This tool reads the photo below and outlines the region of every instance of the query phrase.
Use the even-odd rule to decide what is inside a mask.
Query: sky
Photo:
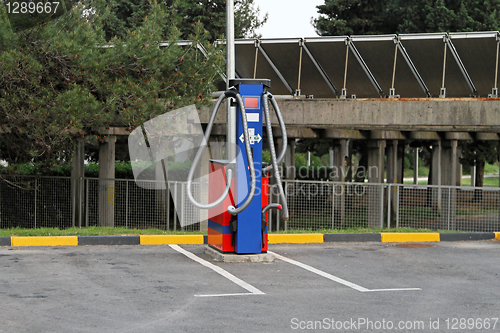
[[[324,0],[254,0],[256,6],[260,7],[261,13],[261,18],[264,13],[269,13],[269,18],[266,24],[261,28],[257,30],[257,33],[262,35],[263,38],[275,38],[298,37],[313,37],[317,36],[311,23],[311,17],[315,18],[319,16],[317,12],[316,6],[326,3]]]

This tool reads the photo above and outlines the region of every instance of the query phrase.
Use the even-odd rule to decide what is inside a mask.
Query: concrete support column
[[[432,146],[431,168],[432,178],[429,185],[442,185],[442,143],[440,140],[435,142]],[[441,210],[442,202],[442,192],[441,188],[433,187],[427,189],[427,206],[432,208],[434,214],[440,214]]]
[[[329,151],[330,163],[330,168],[333,168],[334,166],[334,151],[333,147],[330,147]]]
[[[333,149],[334,153],[334,177],[333,181],[344,182],[346,177],[347,169],[346,171],[345,164],[346,149],[347,139],[340,139],[334,143]]]
[[[413,169],[414,173],[413,178],[413,182],[414,184],[418,184],[418,179],[419,153],[419,148],[415,146],[414,150]]]
[[[443,179],[443,184],[448,185],[455,186],[457,178],[458,150],[458,140],[444,140],[442,145],[443,147],[442,159]],[[456,230],[456,188],[448,188],[442,190],[441,223],[441,228],[448,230]]]
[[[293,180],[295,180],[296,176],[295,169],[295,139],[293,138],[288,138],[288,144],[286,153],[284,161],[285,162],[286,174],[286,179]]]
[[[458,164],[458,140],[444,140],[442,146],[442,184],[455,186],[456,184]]]
[[[354,169],[353,171],[352,155],[354,144],[354,140],[350,139],[349,138],[346,149],[349,151],[346,153],[347,159],[347,166],[346,164],[347,170],[347,175],[345,180],[348,182],[352,182],[353,180],[353,175],[355,171]]]
[[[76,141],[75,145],[75,149],[72,157],[71,164],[71,197],[73,217],[72,224],[73,227],[80,227],[84,226],[84,185],[84,161],[85,157],[84,148],[84,139],[79,137]]]
[[[400,158],[398,140],[390,140],[386,148],[387,152],[387,183],[394,184],[399,183],[399,179],[401,176],[401,171],[402,167]],[[390,191],[391,199],[391,211],[386,213],[391,215],[390,218],[391,224],[395,225],[396,219],[396,212],[398,199],[397,197],[397,187],[388,187],[388,191]]]
[[[334,156],[333,160],[334,164],[333,169],[333,175],[334,173],[333,181],[338,182],[344,182],[346,177],[345,159],[347,146],[347,139],[341,139],[335,141],[333,145],[333,150]],[[335,184],[333,191],[333,199],[334,219],[334,227],[343,227],[345,222],[345,208],[346,190],[345,185]]]
[[[279,230],[284,229],[285,226],[281,223],[280,211],[273,209],[269,210],[269,211],[269,230]],[[276,179],[274,176],[274,171],[269,173],[269,178],[270,188],[269,197],[270,203],[279,203],[279,194],[277,188],[277,184]],[[283,142],[282,138],[274,138],[276,154],[278,155],[281,149]],[[283,168],[280,164],[278,167],[279,169],[281,178],[283,179]],[[286,189],[286,186],[283,187]],[[290,203],[289,208],[290,210]]]
[[[441,141],[437,141],[433,144],[432,149],[432,177],[430,186],[431,185],[442,185],[442,156],[443,154],[442,143]]]
[[[98,195],[99,199],[99,226],[107,226],[114,227],[115,190],[115,150],[116,136],[107,136],[104,140],[104,142],[99,145],[99,191]]]
[[[389,140],[387,146],[386,150],[387,152],[387,183],[398,183],[397,175],[398,173],[398,158],[397,154],[398,146],[398,141],[396,140]]]
[[[165,224],[165,227],[168,231],[170,222],[169,215],[169,204],[170,196],[168,184],[166,177],[167,167],[167,160],[165,159],[155,164],[155,183],[150,186],[155,190],[154,193],[156,204],[156,208],[157,220]],[[126,226],[128,226],[128,221],[126,221]]]
[[[397,172],[396,177],[397,181],[395,181],[399,184],[403,184],[404,182],[404,164],[405,148],[406,144],[405,141],[401,140],[398,142],[397,151]]]
[[[215,137],[210,137],[209,142],[210,151],[212,160],[213,159],[219,160],[223,159],[223,145],[224,141],[221,137],[217,136]]]
[[[384,140],[372,140],[367,142],[368,160],[368,171],[367,169],[369,183],[375,183],[379,184],[384,182],[384,161],[386,141]],[[383,226],[384,218],[384,187],[381,185],[376,185],[372,186],[368,186],[368,227],[374,228]]]
[[[460,147],[457,147],[457,158],[456,165],[457,163],[456,176],[456,186],[462,186],[462,182],[463,168],[462,164],[460,163],[460,159],[462,156],[462,152]]]
[[[474,165],[472,166],[471,167],[471,173],[470,171],[471,177],[471,187],[475,187],[476,185],[476,166]]]
[[[368,167],[367,171],[368,181],[371,183],[383,183],[385,179],[384,161],[386,142],[386,140],[372,140],[367,142],[368,158]]]

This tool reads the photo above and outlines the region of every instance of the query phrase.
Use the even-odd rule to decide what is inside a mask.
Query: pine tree
[[[175,24],[179,29],[181,33],[180,39],[190,39],[192,35],[196,34],[195,28],[200,22],[207,33],[208,39],[212,42],[219,38],[223,38],[226,32],[226,0],[166,0],[162,3],[174,14],[170,17],[170,24]],[[108,40],[115,36],[121,37],[127,30],[140,25],[143,19],[148,13],[150,9],[148,0],[115,0],[110,3],[110,16],[106,22],[104,28],[106,32],[106,37]],[[260,19],[260,8],[255,6],[254,0],[235,0],[235,36],[238,38],[249,38],[257,36],[255,31],[267,21],[267,13]]]
[[[59,18],[17,33],[12,29],[0,33],[0,44],[5,47],[0,50],[0,126],[5,134],[0,135],[0,157],[13,161],[41,161],[47,164],[63,161],[72,152],[75,139],[83,137],[88,144],[96,144],[105,138],[100,133],[102,129],[111,126],[125,126],[132,130],[149,119],[163,113],[167,110],[194,103],[204,103],[218,79],[218,68],[222,66],[223,55],[206,42],[206,36],[201,25],[197,25],[192,36],[193,46],[181,46],[176,44],[181,32],[173,25],[165,24],[172,20],[172,12],[164,4],[150,3],[151,9],[139,25],[107,43],[104,26],[112,13],[104,0],[86,0],[78,3],[66,14]],[[13,25],[6,20],[5,6],[0,6],[0,28]],[[208,51],[208,58],[198,51],[195,43],[202,43]],[[171,40],[168,47],[159,48],[158,41]]]

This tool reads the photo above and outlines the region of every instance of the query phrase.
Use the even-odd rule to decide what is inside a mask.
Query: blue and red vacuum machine
[[[270,86],[270,80],[264,79],[235,79],[230,81],[231,89],[227,90],[217,101],[206,129],[204,140],[194,160],[187,180],[188,196],[195,206],[209,210],[208,241],[209,246],[223,253],[252,254],[267,252],[268,246],[268,210],[273,208],[282,210],[283,219],[288,219],[288,210],[278,167],[285,155],[287,143],[285,125],[278,106],[273,96],[267,90]],[[236,139],[238,150],[242,152],[241,157],[231,161],[227,160],[211,160],[209,164],[209,200],[210,204],[204,205],[195,201],[191,194],[191,181],[196,167],[202,154],[202,150],[206,147],[217,111],[224,99],[230,99],[237,104],[236,129]],[[273,105],[282,133],[283,142],[280,154],[276,157],[269,110],[269,101]],[[270,171],[275,176],[281,204],[269,204],[269,175]],[[268,166],[262,163],[264,127],[264,118],[272,163]]]

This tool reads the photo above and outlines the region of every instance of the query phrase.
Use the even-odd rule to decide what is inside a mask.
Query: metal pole
[[[129,192],[128,194],[129,181],[126,181],[126,213],[125,217],[126,223],[126,228],[128,228],[128,201],[129,203],[128,199],[128,196]]]
[[[229,81],[235,78],[235,53],[234,40],[235,36],[234,25],[234,0],[227,0],[226,3],[226,68],[227,80],[226,84],[228,89],[230,88]],[[236,158],[236,107],[230,105],[232,104],[230,99],[228,99],[227,106],[227,123],[226,138],[227,144],[226,158],[231,161]]]
[[[79,227],[80,228],[82,228],[83,212],[83,201],[84,183],[84,179],[85,178],[81,177],[79,179],[79,194],[78,198],[79,198],[78,202],[79,210],[78,209],[79,217],[78,221]]]
[[[89,179],[86,179],[86,195],[85,206],[85,210],[86,228],[90,227],[89,226],[89,212],[88,208],[89,198]]]
[[[400,187],[398,184],[396,192],[396,228],[399,228],[399,211],[400,197],[399,193],[400,189]]]
[[[258,54],[259,50],[257,46],[256,48],[254,65],[254,72],[253,79],[257,78],[256,77],[256,75],[258,60]]]
[[[296,96],[300,96],[301,92],[301,74],[302,66],[303,48],[301,43],[300,47],[299,60],[298,77],[298,83],[296,92]]]
[[[269,210],[268,213],[268,231],[270,232],[272,229],[272,225],[273,217],[272,210]],[[269,185],[269,204],[272,204],[273,202],[273,195],[272,190],[273,192],[273,185],[272,187],[270,183]]]
[[[395,81],[395,77],[397,61],[397,53],[398,47],[396,44],[395,49],[394,58],[393,71],[392,80],[392,84],[391,88],[394,89]]]
[[[387,202],[387,228],[390,229],[391,221],[391,194],[392,186],[390,185],[388,185],[387,192],[388,192],[387,197],[388,195]]]
[[[332,229],[335,229],[335,184],[332,184]]]
[[[445,82],[446,64],[446,59],[447,49],[447,45],[445,42],[444,47],[444,53],[443,66],[442,83],[442,88],[446,87],[445,86]]]
[[[413,160],[414,166],[413,171],[414,173],[413,178],[414,178],[413,182],[414,184],[418,184],[418,170],[419,152],[419,148],[417,147],[415,148],[414,149],[414,162]]]
[[[346,98],[347,94],[346,89],[346,82],[347,78],[348,62],[349,50],[349,46],[350,45],[346,44],[346,49],[345,66],[344,77],[342,93],[341,92],[341,97]]]
[[[496,57],[495,74],[495,79],[494,86],[495,90],[497,89],[498,79],[498,72],[499,54],[499,49],[500,41],[497,41]]]
[[[167,230],[170,230],[170,195],[171,197],[170,188],[170,184],[167,180],[166,185],[167,183],[166,200],[167,204],[166,213],[166,219]]]
[[[35,196],[34,203],[35,201],[34,214],[34,226],[36,229],[37,223],[36,225],[37,219],[37,179],[35,179],[35,189],[34,187],[35,192]],[[73,205],[73,218],[72,225],[74,228],[75,224],[75,205]],[[74,201],[74,196],[73,199]]]
[[[177,212],[176,208],[177,198],[177,182],[175,182],[174,185],[174,215],[173,220],[174,232],[177,228],[176,229],[177,222],[176,224]]]
[[[184,231],[184,225],[185,219],[184,221],[185,215],[184,203],[185,201],[185,185],[181,184],[181,209],[179,219],[181,227],[181,230]]]
[[[384,184],[380,184],[380,217],[379,215],[380,221],[380,228],[384,229],[383,228],[384,218]]]
[[[450,230],[450,225],[451,207],[451,187],[449,187],[448,190],[448,204],[447,221],[448,226],[447,230]]]

